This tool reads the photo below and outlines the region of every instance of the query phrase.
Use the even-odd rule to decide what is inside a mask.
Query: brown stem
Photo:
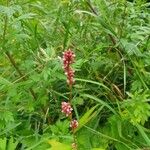
[[[25,82],[26,78],[22,73],[18,67],[14,59],[10,53],[9,52],[5,52],[5,53],[9,60],[16,70],[20,76],[20,77],[24,77],[21,79],[24,80]],[[29,89],[29,90],[34,99],[35,100],[36,100],[36,96],[32,88]]]
[[[9,60],[12,65],[18,73],[20,77],[23,81],[26,81],[27,79],[26,75],[23,74],[17,65],[14,58],[13,57],[7,50],[5,53]],[[5,42],[7,30],[8,22],[8,18],[9,17],[5,16],[4,21],[4,27],[2,39],[3,40],[3,44],[2,48],[5,49]],[[34,100],[38,99],[36,97],[36,95],[33,89],[31,88],[29,88],[29,90]],[[41,108],[44,114],[46,114],[46,110],[43,108]],[[9,4],[9,0],[6,1],[6,5],[8,8]],[[50,118],[48,118],[49,122],[50,124]]]
[[[21,78],[22,76],[23,78],[21,79],[26,80],[25,76],[24,78],[22,73],[16,64],[15,60],[13,58],[9,52],[8,51],[6,52],[5,53],[11,63],[19,74]],[[4,25],[3,38],[2,37],[3,41],[3,49],[5,49],[5,41],[7,29],[8,22],[8,18],[9,17],[5,16],[4,21]],[[29,90],[34,99],[35,100],[36,100],[36,96],[32,88],[29,89]],[[6,1],[6,5],[8,8],[9,4],[9,0]]]
[[[75,145],[74,150],[78,150],[77,142],[75,132],[74,128],[72,131],[73,133],[73,140]]]
[[[86,2],[87,4],[94,14],[98,16],[98,14],[91,4],[91,2],[89,1]]]
[[[9,52],[5,52],[5,53],[9,60],[16,70],[21,77],[23,77],[22,79],[25,79],[25,76],[24,78],[23,75],[16,64],[15,60],[13,58]]]
[[[112,40],[113,45],[116,45],[116,41],[114,37],[110,34],[108,34],[110,38],[111,42]]]
[[[69,85],[70,94],[69,95],[69,101],[71,104],[72,98],[72,85]]]
[[[74,128],[72,128],[73,140],[73,144],[74,142],[75,146],[73,150],[78,150],[77,145],[76,139],[75,132]],[[69,85],[70,92],[69,99],[70,104],[72,100],[72,85]],[[69,117],[70,121],[74,120],[72,118],[72,112],[71,115]]]

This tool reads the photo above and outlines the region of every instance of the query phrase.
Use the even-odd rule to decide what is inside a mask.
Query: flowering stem
[[[77,150],[77,143],[76,139],[75,130],[76,129],[72,128],[73,140],[74,147],[73,145],[72,149],[73,147],[73,150]],[[69,99],[70,104],[72,100],[72,85],[69,85],[70,92]],[[70,117],[70,121],[72,121],[73,120],[72,115],[71,113]]]
[[[71,133],[72,131],[73,137],[73,141],[72,146],[73,150],[77,150],[77,145],[75,133],[75,128],[79,127],[78,126],[78,121],[74,119],[73,120],[72,114],[72,110],[73,110],[71,106],[73,96],[72,98],[72,87],[75,81],[74,80],[74,71],[71,66],[72,62],[73,64],[74,62],[75,55],[74,52],[69,49],[70,50],[65,51],[63,54],[63,66],[65,74],[67,77],[67,83],[69,87],[69,99],[68,101],[70,102],[62,102],[62,112],[66,114],[66,117],[67,115],[70,121]]]
[[[70,94],[69,97],[69,101],[71,104],[72,98],[72,85],[69,85]]]

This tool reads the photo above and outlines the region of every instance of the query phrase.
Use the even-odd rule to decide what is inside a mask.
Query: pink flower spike
[[[64,52],[63,53],[63,59],[62,57],[63,63],[63,67],[65,74],[67,77],[67,82],[69,85],[73,85],[75,81],[74,78],[74,71],[71,67],[70,65],[73,63],[74,63],[75,55],[73,51],[69,49],[70,50],[68,50]]]
[[[72,129],[76,129],[78,126],[78,121],[74,119],[74,120],[71,121],[70,126]]]
[[[75,55],[73,51],[69,49],[70,50],[68,50],[64,52],[63,53],[63,60],[64,68],[66,69],[70,64],[74,63]]]
[[[74,70],[73,70],[70,68],[69,68],[67,73],[66,71],[67,77],[67,83],[70,85],[74,84],[75,80],[74,79]]]
[[[68,102],[62,102],[61,105],[61,112],[65,114],[67,116],[69,116],[72,112],[73,109],[72,108],[70,103]]]

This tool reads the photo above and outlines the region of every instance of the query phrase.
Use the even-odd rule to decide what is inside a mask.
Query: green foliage
[[[7,140],[6,138],[2,139],[0,139],[0,144],[1,142],[0,149],[1,150],[5,150],[6,149],[11,150],[15,150],[16,146],[17,146],[18,142],[14,142],[12,137]]]
[[[76,56],[75,63],[72,65],[75,70],[75,78],[76,82],[72,90],[72,94],[73,98],[72,103],[74,110],[72,117],[79,121],[79,126],[75,131],[78,148],[80,150],[103,150],[112,149],[116,150],[149,149],[150,145],[150,69],[150,3],[145,0],[135,0],[132,2],[125,0],[113,0],[109,1],[103,0],[59,0],[55,1],[51,0],[44,0],[40,1],[36,0],[0,0],[0,105],[0,150],[35,150],[70,150],[74,138],[69,126],[69,121],[61,112],[60,106],[62,101],[66,101],[70,98],[70,93],[66,83],[66,79],[62,67],[63,64],[61,59],[63,50],[70,48],[75,52]]]
[[[60,149],[65,150],[71,150],[71,148],[72,150],[71,145],[61,144],[63,143],[58,142],[54,139],[50,140],[48,142],[51,146],[51,150],[56,150]]]
[[[125,102],[123,108],[124,106],[124,113],[125,117],[126,117],[134,124],[141,123],[143,126],[147,120],[148,121],[149,116],[150,118],[150,106],[148,102],[149,101],[148,99],[149,95],[145,93],[143,93],[139,92],[141,93],[136,93],[133,95],[128,95],[132,98],[130,99]]]

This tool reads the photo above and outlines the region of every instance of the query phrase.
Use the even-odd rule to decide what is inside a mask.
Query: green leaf
[[[0,133],[0,136],[7,133],[8,132],[14,129],[20,125],[22,123],[17,123],[19,124],[11,124],[8,126],[7,127],[7,128]]]
[[[6,143],[7,139],[5,137],[4,139],[0,139],[0,150],[6,150]]]
[[[31,19],[35,17],[37,15],[33,13],[26,13],[28,14],[24,14],[18,17],[17,20],[18,20]]]
[[[83,105],[84,103],[84,99],[79,97],[76,97],[76,98],[72,100],[72,104],[75,105]]]
[[[70,145],[58,142],[56,139],[52,139],[47,142],[51,145],[51,149],[49,150],[71,150],[72,148],[71,147],[71,143]]]
[[[15,150],[16,147],[18,143],[17,140],[15,143],[12,137],[9,139],[9,141],[7,146],[8,148],[8,150]]]
[[[20,6],[19,5],[15,5],[8,7],[0,5],[0,13],[1,13],[8,16],[8,17],[12,17],[12,15],[16,12],[21,12],[22,10]]]
[[[76,128],[75,132],[79,130],[88,122],[94,117],[97,113],[93,111],[97,108],[98,105],[96,105],[90,109],[83,115],[79,121],[79,125],[77,129]]]
[[[95,81],[83,79],[79,78],[75,78],[76,81],[81,81],[82,82],[94,84],[100,86],[101,86],[107,90],[110,91],[110,89],[108,87],[101,83]]]
[[[104,150],[106,149],[100,148],[92,148],[92,150]]]
[[[122,38],[121,43],[126,51],[128,55],[133,55],[133,54],[137,56],[142,56],[142,54],[138,48],[135,43],[132,43],[127,41],[123,39]]]
[[[143,128],[140,124],[136,124],[136,126],[142,136],[146,142],[149,147],[150,145],[150,139],[149,138],[143,129]]]
[[[104,105],[106,107],[115,114],[117,114],[115,110],[105,102],[94,96],[87,94],[82,94],[81,96],[89,98],[94,100],[102,105]]]

